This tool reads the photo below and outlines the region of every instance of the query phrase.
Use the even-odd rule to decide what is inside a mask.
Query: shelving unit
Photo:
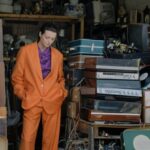
[[[103,136],[99,135],[100,131],[102,131],[102,129],[108,129],[112,130],[117,129],[117,130],[122,129],[122,130],[135,128],[142,128],[142,124],[130,124],[126,123],[120,124],[119,123],[115,124],[116,123],[112,124],[105,124],[98,122],[90,122],[80,119],[79,131],[82,133],[84,133],[88,134],[88,141],[89,145],[88,150],[94,150],[95,143],[95,139],[104,140],[120,140],[120,136],[119,134],[117,135],[113,135]],[[149,129],[150,125],[150,124],[145,124],[144,127],[148,127]],[[84,129],[82,128],[83,126],[84,128]]]
[[[83,38],[84,36],[84,17],[77,18],[77,17],[68,16],[64,16],[48,15],[35,15],[19,14],[0,14],[0,18],[4,20],[5,21],[28,21],[35,22],[44,21],[42,22],[47,21],[58,22],[67,23],[71,24],[71,40],[74,40],[75,38],[75,27],[77,23],[79,23],[80,29],[80,34],[79,38]]]
[[[0,13],[0,18],[1,18],[3,22],[3,26],[8,25],[9,31],[11,27],[13,31],[16,34],[20,34],[31,33],[32,30],[33,34],[37,29],[38,23],[47,22],[51,21],[49,22],[64,23],[68,23],[66,24],[70,27],[68,29],[67,27],[67,32],[69,40],[73,40],[77,38],[83,38],[84,36],[84,17],[77,18],[77,17],[68,16],[64,16],[48,15],[36,15],[18,14],[6,14]],[[10,60],[10,58],[6,57],[4,57],[4,61],[6,62]],[[76,32],[77,34],[78,32],[78,37],[76,37]],[[0,51],[3,50],[2,45]],[[76,29],[80,31],[77,32]],[[76,27],[78,24],[78,28]],[[7,26],[6,29],[7,31]]]

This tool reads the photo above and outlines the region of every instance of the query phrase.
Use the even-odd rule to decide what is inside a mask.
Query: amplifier
[[[87,108],[92,110],[96,110],[101,112],[104,113],[113,113],[130,114],[136,114],[140,115],[141,113],[141,107],[142,103],[141,101],[131,102],[125,101],[109,100],[105,100],[89,98],[85,98],[81,100],[81,107],[83,108]]]
[[[97,93],[102,94],[116,95],[129,96],[142,97],[142,93],[141,90],[137,90],[125,89],[119,89],[115,88],[117,89],[111,88],[97,88]]]
[[[140,63],[140,59],[120,59],[104,58],[86,58],[85,61],[84,68],[87,69],[89,69],[104,70],[109,71],[130,72],[138,72],[139,70]]]
[[[85,70],[84,73],[85,78],[89,78],[104,79],[112,79],[116,80],[114,79],[127,80],[139,80],[139,72],[133,73],[116,72],[105,72],[97,71]]]
[[[93,87],[85,86],[81,86],[80,91],[81,91],[81,95],[83,96],[94,97],[113,97],[115,99],[123,101],[136,101],[142,98],[138,96],[138,93],[137,96],[130,96],[130,94],[122,95],[118,95],[121,93],[115,94],[117,95],[113,94],[115,95],[111,94],[104,94],[98,93],[97,89]]]
[[[73,55],[75,56],[70,56],[68,57],[68,61],[69,67],[73,68],[77,69],[75,68],[79,69],[83,69],[84,67],[84,63],[85,59],[91,57],[89,58],[94,58],[92,57],[96,58],[96,57],[100,58],[104,56],[90,55]]]
[[[88,79],[86,77],[85,81],[86,85],[92,87],[96,88],[96,93],[101,94],[115,95],[128,96],[142,97],[142,91],[140,81],[124,80],[104,80],[106,79],[102,80]]]
[[[130,122],[134,122],[139,123],[141,121],[140,114],[124,113],[111,113],[103,112],[96,110],[94,110],[86,108],[81,108],[80,111],[80,117],[83,119],[90,121],[115,121]]]

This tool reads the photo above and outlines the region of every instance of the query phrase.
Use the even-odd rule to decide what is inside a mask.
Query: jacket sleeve
[[[65,82],[63,68],[63,57],[61,54],[61,60],[60,58],[61,61],[59,69],[58,80],[59,83],[64,92],[64,97],[67,97],[68,93],[68,91],[65,87]]]
[[[18,95],[18,98],[22,99],[20,100],[24,99],[25,95],[24,82],[24,74],[25,58],[25,52],[23,48],[21,49],[20,49],[17,55],[16,62],[16,63],[13,69],[12,76],[11,75],[12,82],[14,93],[17,97]]]

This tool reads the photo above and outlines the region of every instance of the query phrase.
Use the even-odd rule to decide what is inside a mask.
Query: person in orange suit
[[[30,44],[21,47],[17,55],[16,62],[12,74],[12,83],[14,91],[14,94],[18,96],[21,100],[21,105],[23,109],[23,128],[21,137],[20,150],[35,150],[35,142],[39,124],[41,117],[42,119],[43,132],[42,137],[42,150],[58,150],[58,145],[60,128],[61,106],[63,102],[67,95],[67,90],[65,87],[65,82],[63,70],[63,56],[61,52],[57,49],[52,46],[57,37],[57,29],[55,25],[51,23],[44,23],[39,32],[39,36],[38,40]]]

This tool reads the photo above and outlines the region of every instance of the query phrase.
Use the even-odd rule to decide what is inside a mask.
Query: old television
[[[137,24],[129,24],[127,30],[128,44],[131,45],[129,44],[134,43],[135,47],[136,47],[140,50],[138,51],[148,51],[150,49],[149,46],[150,41],[149,40],[149,33],[150,35],[149,31],[150,29],[149,24],[139,23]]]

